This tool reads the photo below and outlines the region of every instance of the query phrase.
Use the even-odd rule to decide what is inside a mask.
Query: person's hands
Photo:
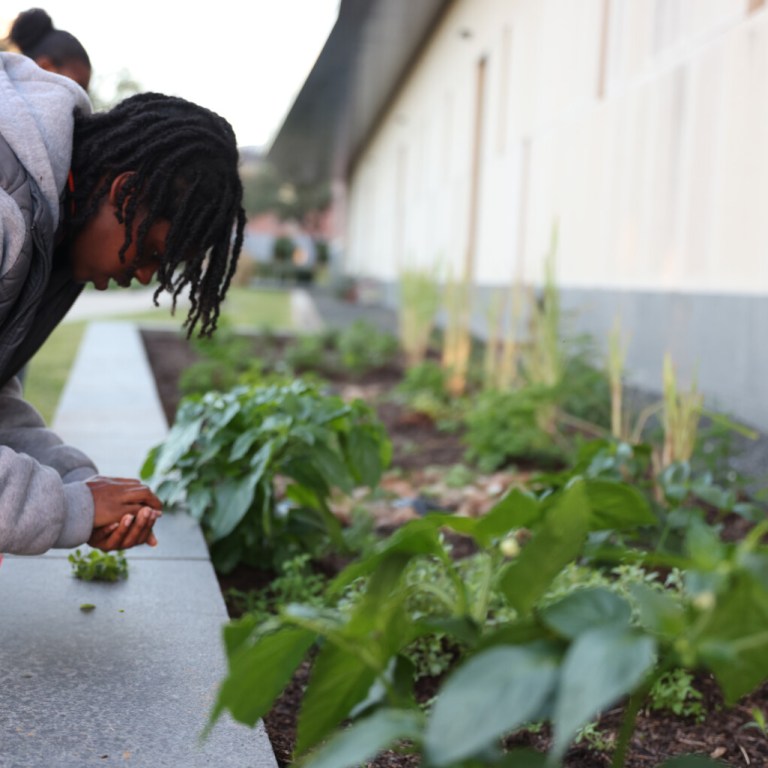
[[[98,476],[86,482],[93,496],[94,502],[94,529],[98,529],[118,523],[126,516],[136,517],[143,507],[148,507],[160,514],[162,509],[162,504],[155,494],[145,485],[138,480],[134,479],[105,477]]]
[[[119,522],[95,528],[88,543],[92,547],[107,551],[126,549],[146,543],[153,547],[157,545],[157,540],[152,530],[154,524],[161,513],[158,510],[145,506],[140,508],[136,515],[125,515]]]
[[[88,544],[104,551],[126,549],[145,543],[156,547],[157,540],[152,530],[154,523],[161,514],[162,504],[155,494],[145,485],[136,479],[104,477],[99,476],[86,481],[94,500],[94,527]]]

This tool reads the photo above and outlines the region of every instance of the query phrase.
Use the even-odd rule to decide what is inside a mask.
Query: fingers
[[[116,533],[122,534],[121,548],[127,549],[147,542],[152,532],[152,528],[157,519],[158,515],[157,511],[145,506],[141,508],[135,516],[131,515],[126,515],[121,521],[119,529]]]
[[[157,545],[157,540],[152,528],[161,513],[157,510],[145,506],[140,508],[136,515],[127,514],[123,516],[119,522],[96,530],[89,541],[90,545],[105,551],[110,551],[120,549],[128,549],[145,543],[153,547]]]
[[[94,500],[94,529],[119,521],[125,514],[138,515],[142,507],[149,507],[161,514],[162,503],[156,495],[145,485],[137,480],[122,478],[111,478],[97,477],[86,481]]]
[[[125,494],[125,503],[139,503],[151,507],[156,510],[162,510],[163,504],[159,499],[147,486],[141,485],[141,487],[126,489]]]
[[[115,531],[119,528],[119,523],[113,523],[113,524],[94,529],[87,543],[92,547],[108,551],[114,547],[110,547],[110,540]]]

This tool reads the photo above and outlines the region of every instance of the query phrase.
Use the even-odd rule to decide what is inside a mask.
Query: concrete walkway
[[[252,730],[223,718],[204,744],[198,741],[226,667],[220,638],[226,611],[200,530],[189,517],[165,514],[156,527],[160,546],[129,551],[129,579],[119,584],[86,583],[73,579],[66,551],[53,551],[41,557],[7,557],[0,568],[0,768],[86,768],[90,766],[131,766],[135,768],[276,768],[275,758],[263,727]],[[97,322],[88,327],[54,421],[54,428],[68,441],[88,452],[104,474],[135,477],[148,449],[164,438],[166,426],[137,329],[131,323]],[[90,613],[79,610],[86,602],[97,606]]]

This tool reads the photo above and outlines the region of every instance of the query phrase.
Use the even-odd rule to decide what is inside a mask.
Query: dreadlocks
[[[139,209],[144,216],[135,234],[139,259],[156,256],[144,252],[144,238],[157,220],[167,220],[171,223],[157,274],[158,287],[154,295],[155,306],[162,291],[171,293],[174,312],[178,296],[189,285],[190,310],[185,322],[188,337],[200,321],[200,336],[210,336],[216,328],[220,307],[234,273],[242,244],[245,215],[242,206],[242,186],[238,173],[238,154],[234,132],[228,122],[215,113],[180,98],[147,92],[128,98],[109,111],[87,116],[75,115],[72,164],[73,188],[69,193],[69,218],[66,236],[73,237],[96,212],[116,176],[126,171],[132,172],[116,198],[116,217],[125,225],[126,237],[119,254],[122,261],[133,240],[134,220]]]

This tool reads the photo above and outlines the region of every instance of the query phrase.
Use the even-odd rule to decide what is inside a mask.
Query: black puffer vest
[[[82,289],[82,285],[73,282],[64,254],[54,255],[55,232],[52,214],[35,182],[30,177],[4,138],[0,135],[0,186],[17,204],[24,220],[25,238],[21,250],[13,255],[3,252],[0,262],[0,387],[6,384],[28,361],[63,318]]]

